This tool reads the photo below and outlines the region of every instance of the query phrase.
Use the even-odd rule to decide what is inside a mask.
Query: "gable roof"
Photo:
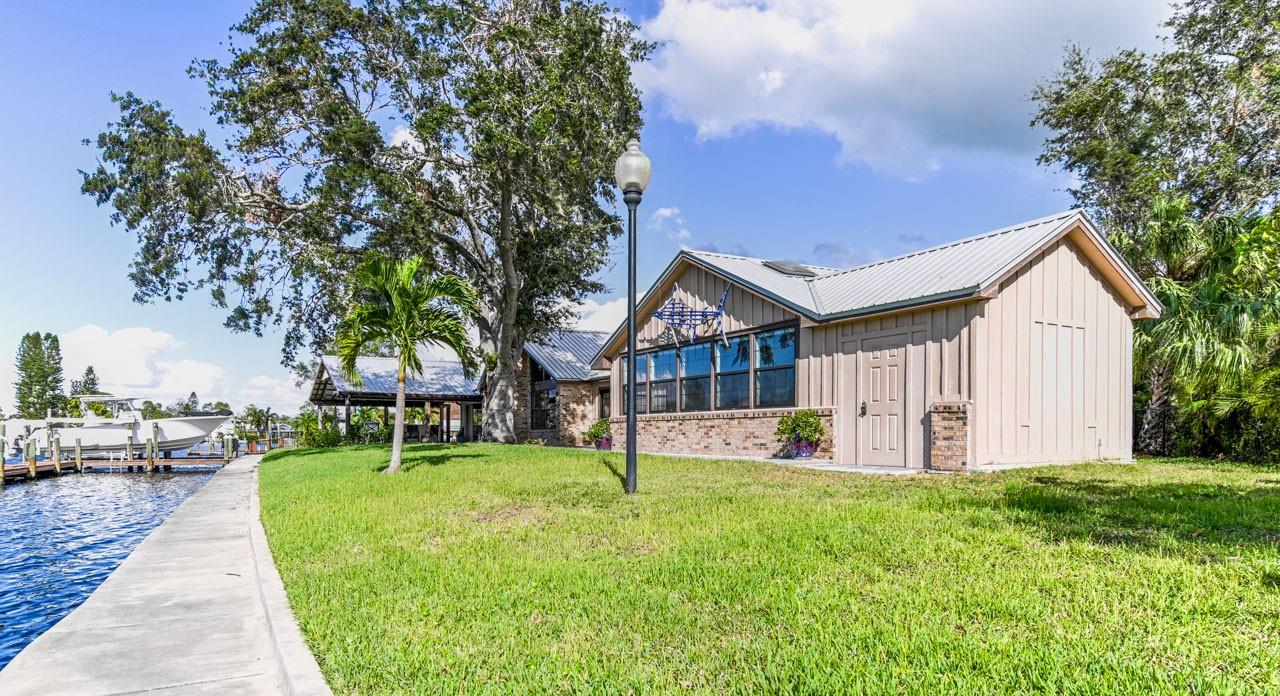
[[[395,396],[397,384],[398,362],[396,358],[374,357],[361,357],[357,359],[356,372],[360,375],[362,384],[358,385],[344,374],[337,356],[327,355],[321,357],[320,365],[313,383],[310,398],[312,402],[330,401],[347,395],[373,397]],[[444,360],[423,360],[423,375],[409,375],[406,380],[406,397],[417,400],[458,398],[475,399],[480,397],[478,379],[465,377],[460,362]]]
[[[587,381],[608,378],[609,372],[591,369],[591,363],[597,353],[602,349],[609,333],[596,331],[561,330],[552,332],[541,340],[525,342],[525,351],[534,360],[556,381]]]
[[[1081,210],[1071,210],[846,270],[804,265],[816,274],[810,277],[779,272],[763,259],[683,249],[638,302],[638,307],[644,307],[659,289],[667,286],[676,269],[689,262],[726,278],[814,322],[821,323],[950,301],[991,297],[999,283],[1055,241],[1069,234],[1080,243],[1090,260],[1107,271],[1104,275],[1138,311],[1137,318],[1157,318],[1164,307]],[[621,337],[626,325],[619,327],[604,344],[610,347]],[[605,350],[596,353],[597,361]]]

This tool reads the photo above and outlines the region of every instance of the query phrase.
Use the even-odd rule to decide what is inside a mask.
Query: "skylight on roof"
[[[766,260],[763,265],[773,270],[783,274],[801,277],[815,277],[817,274],[813,270],[806,266],[792,261],[782,260]]]

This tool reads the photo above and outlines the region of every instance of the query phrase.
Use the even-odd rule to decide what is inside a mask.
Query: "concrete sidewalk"
[[[32,694],[214,693],[219,694],[330,694],[329,690],[294,621],[269,552],[258,515],[257,472],[260,456],[247,456],[225,467],[159,525],[83,604],[24,649],[0,674],[0,695],[13,696]]]

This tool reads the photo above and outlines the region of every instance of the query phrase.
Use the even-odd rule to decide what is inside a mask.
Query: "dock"
[[[252,454],[272,450],[271,442],[250,441],[242,443],[229,436],[218,442],[206,443],[186,451],[182,456],[173,456],[168,452],[158,451],[150,439],[136,448],[130,447],[118,458],[102,458],[85,456],[78,443],[65,448],[55,439],[51,449],[37,451],[33,442],[23,454],[23,461],[4,463],[0,484],[87,472],[109,472],[113,473],[134,472],[151,473],[190,470],[206,470],[210,467],[222,467],[238,457],[245,448]],[[276,448],[285,447],[285,442],[281,438]]]

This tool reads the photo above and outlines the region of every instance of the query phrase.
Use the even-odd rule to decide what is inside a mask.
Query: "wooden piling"
[[[129,434],[126,439],[126,455],[125,459],[131,463],[134,459],[134,438],[132,434]]]
[[[230,435],[224,434],[222,441],[222,451],[224,463],[229,463],[231,460],[231,440]]]
[[[37,463],[36,461],[38,449],[33,438],[29,438],[26,442],[26,457],[28,470],[27,477],[34,480],[37,476]]]
[[[83,465],[81,443],[81,438],[75,438],[75,471],[78,473],[83,473]]]
[[[59,438],[56,435],[51,442],[51,448],[50,450],[51,458],[54,464],[54,473],[61,476],[62,470],[61,464],[62,456]]]

